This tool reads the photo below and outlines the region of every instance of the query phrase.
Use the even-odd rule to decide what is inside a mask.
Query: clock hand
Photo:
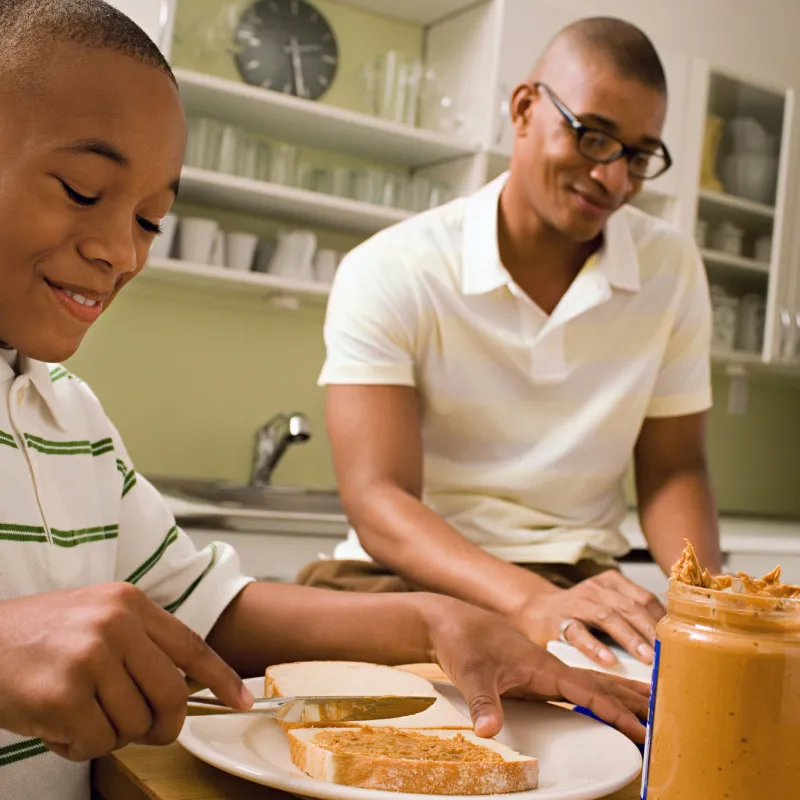
[[[295,49],[287,45],[283,49],[285,53],[290,54],[293,52],[293,49],[302,53],[314,53],[321,52],[323,48],[320,45],[309,44],[305,45],[298,45]]]
[[[295,37],[290,37],[288,47],[291,58],[292,67],[294,78],[296,93],[299,97],[306,97],[307,93],[304,83],[302,71],[302,63],[299,43]]]

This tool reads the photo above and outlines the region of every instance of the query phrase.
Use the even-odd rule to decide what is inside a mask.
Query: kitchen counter
[[[166,747],[149,747],[138,745],[130,745],[94,763],[92,774],[93,788],[98,800],[288,800],[292,795],[235,777],[208,765],[193,756],[176,743]],[[627,787],[607,796],[604,800],[639,800],[640,782],[638,778]],[[430,665],[414,665],[406,668],[429,679],[441,680],[445,677],[437,667]]]
[[[225,518],[235,531],[268,532],[273,529],[285,533],[290,532],[300,526],[305,531],[311,526],[315,534],[342,538],[346,533],[348,526],[345,516],[312,514],[286,514],[250,509],[223,507],[189,501],[182,498],[166,496],[166,500],[181,525],[186,521],[198,525],[205,521],[207,528],[213,522]],[[720,531],[723,550],[734,552],[775,553],[791,553],[800,555],[800,519],[784,519],[721,514],[720,519]],[[636,512],[631,509],[621,525],[621,531],[633,549],[644,549],[646,545]]]
[[[336,545],[345,538],[348,528],[347,519],[340,514],[289,513],[206,504],[175,497],[166,497],[179,522],[199,547],[222,538],[236,549],[252,574],[262,580],[292,581],[304,566],[320,558],[332,557]],[[734,574],[740,571],[753,575],[767,574],[778,564],[782,566],[785,579],[791,582],[800,582],[800,520],[750,517],[723,514],[720,519],[721,542],[726,571]],[[620,528],[632,551],[621,560],[621,569],[628,578],[658,595],[666,591],[667,579],[650,556],[635,510],[630,510]]]

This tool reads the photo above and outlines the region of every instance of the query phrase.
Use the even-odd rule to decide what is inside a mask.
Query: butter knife
[[[436,697],[408,696],[332,696],[328,697],[310,696],[257,698],[249,709],[243,711],[229,707],[214,697],[192,695],[186,703],[190,712],[232,714],[253,713],[266,714],[287,723],[329,723],[382,720],[414,715],[423,712],[435,702]]]

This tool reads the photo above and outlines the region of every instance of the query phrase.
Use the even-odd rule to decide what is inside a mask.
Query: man
[[[0,429],[0,788],[0,797],[18,800],[75,800],[89,796],[89,760],[133,741],[162,745],[176,738],[186,713],[186,675],[207,686],[230,707],[247,708],[254,700],[239,676],[262,675],[269,663],[308,659],[347,659],[385,662],[437,661],[466,695],[478,735],[495,735],[503,724],[499,695],[514,688],[534,697],[564,697],[593,709],[633,737],[643,739],[643,729],[633,712],[646,714],[646,692],[565,667],[496,616],[454,599],[430,594],[360,597],[255,581],[241,573],[235,551],[221,542],[199,551],[178,527],[162,498],[134,469],[118,433],[89,387],[62,368],[45,363],[70,357],[116,294],[144,268],[152,242],[177,193],[185,140],[185,122],[173,74],[154,44],[126,17],[100,0],[0,0]]]
[[[618,19],[592,18],[570,25],[553,40],[530,76],[511,95],[511,116],[517,134],[509,172],[476,193],[383,231],[347,255],[335,280],[325,323],[327,359],[319,382],[327,386],[327,421],[343,501],[355,531],[336,551],[336,560],[311,564],[297,582],[360,591],[427,588],[500,612],[537,643],[562,637],[599,663],[614,664],[615,656],[589,629],[601,629],[643,662],[652,662],[655,625],[664,612],[656,598],[612,569],[627,545],[618,528],[626,512],[622,478],[633,454],[641,525],[657,563],[667,571],[689,537],[711,570],[721,568],[715,507],[707,473],[704,439],[705,415],[711,403],[709,369],[710,309],[705,273],[693,243],[668,226],[627,206],[647,181],[670,167],[670,157],[661,135],[667,104],[665,74],[653,45],[639,29]]]

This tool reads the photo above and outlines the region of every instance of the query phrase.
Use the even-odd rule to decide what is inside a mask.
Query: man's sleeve
[[[390,253],[371,247],[362,247],[353,251],[343,259],[337,271],[327,308],[324,332],[326,358],[318,384],[415,385],[415,355],[419,304],[412,277],[404,264]]]
[[[680,270],[683,280],[680,286],[673,324],[660,369],[646,413],[646,417],[667,417],[688,415],[708,410],[712,404],[710,365],[710,348],[712,325],[712,315],[707,278],[702,260],[693,242],[687,240],[683,242],[675,268]]]

